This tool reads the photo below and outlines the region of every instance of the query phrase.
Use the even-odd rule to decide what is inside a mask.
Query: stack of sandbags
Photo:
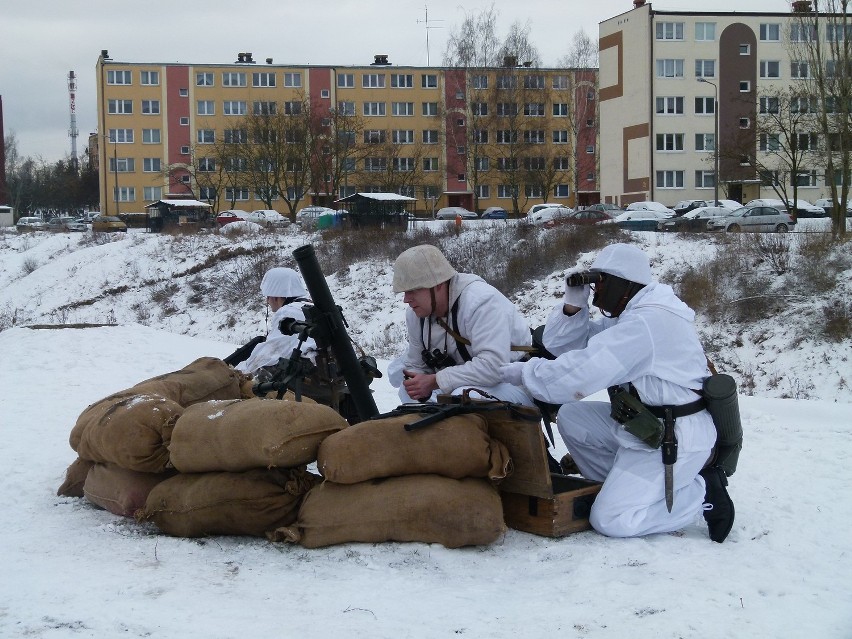
[[[70,444],[79,456],[66,471],[66,479],[58,491],[58,495],[82,497],[116,514],[130,516],[144,505],[148,494],[153,486],[174,474],[170,460],[168,448],[175,423],[186,407],[213,399],[241,398],[241,383],[245,377],[219,359],[206,357],[198,359],[182,369],[146,380],[130,388],[113,394],[87,407],[80,415],[70,434]]]
[[[151,521],[168,534],[190,537],[219,534],[234,534],[263,536],[268,532],[294,523],[303,495],[321,479],[308,472],[304,466],[315,461],[320,444],[328,436],[346,427],[348,423],[330,407],[319,404],[267,399],[211,401],[191,406],[177,419],[171,434],[169,449],[171,462],[179,474],[158,484],[150,493],[143,509],[137,513],[137,519]]]
[[[441,544],[449,548],[493,543],[505,530],[500,497],[493,485],[511,471],[511,462],[506,447],[489,437],[485,418],[477,414],[457,415],[422,429],[407,432],[403,426],[416,420],[422,415],[410,414],[362,422],[327,437],[319,447],[317,467],[326,481],[312,489],[305,498],[294,525],[281,528],[268,536],[272,539],[296,542],[310,548],[350,542],[416,541]]]

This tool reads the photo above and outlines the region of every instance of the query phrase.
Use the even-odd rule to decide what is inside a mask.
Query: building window
[[[705,59],[697,59],[695,62],[695,78],[711,78],[715,77],[715,60]]]
[[[515,171],[518,167],[518,163],[517,159],[511,158],[497,158],[497,169],[500,171]]]
[[[498,185],[498,198],[512,198],[517,192],[516,187],[509,185]]]
[[[214,73],[196,73],[196,86],[205,86],[212,87],[214,84]]]
[[[398,144],[414,144],[414,130],[392,130],[392,139],[393,143]]]
[[[246,74],[242,72],[223,72],[222,77],[222,85],[225,87],[246,87]]]
[[[705,151],[707,152],[715,150],[715,134],[699,133],[695,135],[695,151]]]
[[[385,74],[362,74],[362,88],[385,88]]]
[[[413,88],[413,75],[409,74],[391,74],[391,88]]]
[[[795,181],[795,186],[804,187],[810,187],[817,186],[817,173],[815,169],[810,171],[800,171],[796,173],[795,180],[791,180],[791,186],[794,186],[793,181]]]
[[[564,90],[569,88],[569,77],[566,75],[554,75],[552,78],[552,88],[555,89]]]
[[[523,163],[524,169],[528,171],[544,171],[546,164],[545,158],[538,156],[540,157],[530,157],[524,158]]]
[[[128,85],[132,84],[131,71],[121,71],[111,70],[107,72],[107,85]]]
[[[256,72],[252,74],[252,87],[276,87],[276,75],[272,72]]]
[[[743,117],[738,120],[740,130],[741,129],[748,129],[750,126],[750,119],[747,117]]]
[[[684,23],[680,22],[656,22],[656,40],[683,40],[683,31]]]
[[[780,41],[780,23],[765,23],[759,25],[759,40],[765,42],[776,42]]]
[[[586,153],[589,154],[594,154],[595,152],[595,146],[593,145],[590,145],[586,146]]]
[[[438,158],[423,158],[423,170],[426,172],[433,172],[438,171],[439,166],[438,162]]]
[[[716,23],[708,22],[697,22],[695,25],[695,41],[715,41]]]
[[[438,116],[438,102],[422,102],[422,116]]]
[[[845,22],[834,24],[826,24],[826,39],[830,42],[843,42],[852,39],[852,25],[847,24]]]
[[[185,116],[183,116],[179,118],[179,125],[182,126],[188,126],[189,124],[189,117]]]
[[[364,163],[364,170],[370,172],[382,172],[386,171],[387,167],[387,158],[365,158]]]
[[[714,97],[695,97],[695,115],[713,115],[715,111],[715,101]]]
[[[818,135],[814,133],[800,133],[795,135],[795,141],[798,151],[814,151],[818,150]]]
[[[684,151],[683,142],[684,134],[669,134],[656,134],[656,150],[665,152],[678,151]]]
[[[225,100],[223,104],[223,115],[239,116],[246,115],[247,111],[247,103],[244,101],[229,101]]]
[[[421,88],[437,88],[438,84],[438,76],[435,74],[421,74]]]
[[[113,173],[127,173],[135,171],[135,162],[134,158],[119,158],[109,157],[109,171]]]
[[[701,170],[695,170],[695,188],[713,188],[715,185],[715,176],[713,171]]]
[[[397,116],[414,116],[413,102],[392,102],[392,115]]]
[[[143,172],[161,172],[161,158],[143,158]]]
[[[162,187],[151,187],[147,186],[143,188],[143,197],[145,201],[156,201],[162,199]]]
[[[496,136],[496,140],[498,144],[510,144],[517,143],[517,132],[509,130],[498,130]]]
[[[283,103],[284,113],[287,115],[297,115],[301,114],[302,110],[302,103],[299,101],[286,101]]]
[[[117,202],[134,202],[136,198],[135,197],[135,187],[119,187],[113,189],[113,200]]]
[[[142,100],[142,114],[160,114],[160,100]]]
[[[133,129],[109,129],[109,143],[134,143],[134,133]]]
[[[223,140],[225,144],[243,144],[247,143],[247,131],[244,129],[225,129],[223,133]]]
[[[225,187],[225,199],[232,201],[249,201],[249,189],[245,187]]]
[[[142,144],[159,144],[161,141],[160,129],[142,129]]]
[[[252,111],[254,115],[274,115],[277,110],[277,103],[273,101],[253,101],[253,109]]]
[[[424,144],[438,144],[439,132],[438,130],[424,130],[422,136]]]
[[[337,76],[337,86],[340,88],[354,88],[355,85],[354,80],[354,74],[350,73],[342,73]]]
[[[297,72],[292,72],[288,73],[283,73],[283,86],[286,87],[298,88],[302,86],[302,78],[301,73]]]
[[[759,101],[759,112],[763,114],[775,114],[779,113],[779,97],[761,97]]]
[[[476,171],[486,172],[490,170],[490,162],[488,157],[476,157],[474,160],[474,166]]]
[[[215,133],[214,129],[199,129],[197,132],[197,142],[200,144],[213,144],[215,141]]]
[[[108,102],[108,114],[133,114],[132,100],[124,100],[110,99]]]
[[[542,198],[542,188],[537,185],[525,185],[524,193],[526,197],[531,198]]]
[[[817,98],[814,96],[795,96],[790,98],[790,113],[815,113],[818,111],[817,106]],[[830,96],[826,98],[825,108],[827,113],[832,113],[836,112],[836,98]]]
[[[774,79],[780,78],[780,61],[776,60],[760,60],[760,78],[765,79],[775,78]]]
[[[672,171],[657,171],[656,174],[657,188],[683,188],[684,184],[684,172],[671,170]]]
[[[543,75],[528,75],[524,76],[524,80],[523,85],[525,89],[543,89],[545,85],[545,79]]]
[[[680,96],[668,96],[664,97],[657,97],[655,101],[656,103],[656,115],[682,115],[683,113],[684,98]]]
[[[543,117],[545,114],[545,107],[544,103],[526,103],[524,106],[524,116]]]
[[[804,79],[810,78],[810,66],[808,62],[799,60],[791,60],[791,78]]]
[[[518,115],[518,105],[515,103],[497,103],[496,108],[496,115],[503,117],[512,117]]]
[[[215,102],[212,100],[198,100],[197,103],[197,115],[215,115]]]
[[[386,116],[386,102],[365,102],[363,105],[363,116]]]
[[[473,102],[471,106],[472,115],[477,116],[488,116],[488,104],[484,102]]]
[[[750,81],[740,81],[739,86],[739,91],[742,93],[747,93],[751,91],[751,85]]]
[[[475,188],[475,192],[476,196],[480,199],[486,199],[490,198],[490,186],[486,184],[484,185],[477,185]]]
[[[790,38],[791,42],[811,42],[816,41],[816,29],[815,25],[795,22],[791,22],[789,26],[790,32]],[[831,39],[827,32],[827,39]]]
[[[739,52],[740,56],[746,56],[750,55],[751,51],[751,49],[750,44],[746,43],[741,43],[739,46]]]
[[[517,89],[517,76],[513,75],[498,75],[496,79],[496,89]]]
[[[364,142],[368,144],[382,144],[386,142],[386,132],[383,130],[364,130]]]
[[[188,97],[189,92],[188,88],[183,88],[183,87],[179,89],[179,96],[182,97]]]
[[[569,114],[569,108],[567,103],[554,103],[552,106],[553,117],[567,117]]]
[[[465,96],[463,92],[459,91],[458,90],[455,94],[456,101],[457,100],[464,100]]]
[[[558,156],[553,159],[553,166],[555,170],[570,170],[570,158],[566,156]]]
[[[327,89],[322,89],[320,93],[320,97],[326,99],[330,98],[330,91]]]
[[[393,170],[397,172],[411,172],[415,170],[416,166],[416,162],[415,158],[409,158],[405,157],[401,158],[397,157],[398,158],[393,158],[392,165]]]
[[[246,171],[248,166],[247,158],[240,158],[230,157],[227,159],[226,170],[229,172],[237,172]]]
[[[159,79],[159,71],[140,71],[140,84],[144,86],[156,86],[160,84]]]
[[[462,118],[458,118],[456,121],[456,125],[459,127],[464,127],[465,125],[465,120]]]
[[[569,133],[568,130],[553,130],[552,133],[552,140],[554,144],[564,144],[568,143],[568,137]]]
[[[338,104],[338,112],[342,115],[355,115],[355,101],[339,101]]]
[[[487,144],[489,140],[489,134],[487,129],[475,129],[473,133],[473,141],[478,144]]]
[[[457,155],[464,155],[466,152],[466,147],[464,146],[457,146],[456,149]]]
[[[554,192],[553,194],[555,198],[566,198],[570,196],[570,185],[565,184],[562,184],[554,186]]]
[[[774,152],[780,150],[780,138],[778,134],[772,134],[762,133],[759,137],[759,150],[765,152]]]
[[[214,158],[207,157],[203,157],[198,160],[198,171],[203,172],[214,172],[216,168],[216,163]]]
[[[682,78],[684,75],[684,63],[683,59],[658,59],[656,62],[656,76],[659,78]]]

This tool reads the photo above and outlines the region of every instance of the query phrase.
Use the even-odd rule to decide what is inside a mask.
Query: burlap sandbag
[[[278,529],[267,537],[275,541],[294,541],[309,549],[350,542],[382,542],[389,541],[439,543],[448,548],[491,544],[505,532],[501,500],[497,491],[487,480],[474,478],[458,480],[434,475],[411,475],[347,485],[335,484],[327,481],[312,489],[305,498],[295,525]]]
[[[318,447],[325,438],[347,426],[347,422],[330,407],[319,404],[263,399],[206,402],[189,407],[177,421],[170,443],[171,462],[180,472],[189,473],[225,471],[239,472],[254,468],[293,467],[307,464],[316,460]]]
[[[174,401],[155,395],[133,395],[111,400],[103,400],[83,413],[78,421],[85,420],[77,450],[79,456],[84,459],[102,463],[112,463],[130,470],[153,473],[163,472],[170,467],[168,446],[175,423],[184,409]]]
[[[421,429],[406,431],[403,425],[416,421],[421,415],[411,414],[361,422],[329,436],[319,445],[317,469],[326,479],[339,484],[352,484],[376,478],[420,474],[435,474],[457,479],[465,477],[484,477],[495,481],[504,478],[510,470],[511,463],[506,446],[488,436],[485,419],[479,415],[458,415]]]
[[[149,495],[144,510],[137,513],[137,519],[153,521],[164,533],[182,537],[198,537],[208,535],[239,535],[264,536],[267,532],[295,521],[303,495],[321,479],[301,468],[297,469],[257,469],[241,473],[219,473],[179,474],[157,485]]]
[[[67,469],[65,479],[57,491],[57,496],[76,497],[83,497],[83,489],[88,472],[95,463],[91,461],[82,459],[78,457]]]
[[[201,402],[219,399],[239,399],[241,395],[240,385],[244,376],[226,364],[223,360],[211,357],[201,357],[182,369],[155,377],[136,384],[132,389],[136,394],[144,393],[161,395],[170,399],[185,407]]]
[[[116,515],[131,517],[135,515],[136,511],[144,507],[149,494],[156,485],[174,475],[174,471],[163,473],[146,473],[129,470],[110,464],[95,464],[88,473],[83,490],[85,498],[92,503]]]

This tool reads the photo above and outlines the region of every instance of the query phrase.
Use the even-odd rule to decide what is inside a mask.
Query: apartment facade
[[[717,161],[719,198],[743,202],[762,197],[777,197],[766,175],[760,176],[746,156],[767,150],[757,126],[767,105],[760,96],[783,90],[806,72],[802,62],[791,58],[790,38],[797,32],[791,26],[795,13],[690,12],[656,11],[642,0],[634,0],[634,9],[600,23],[600,58],[601,176],[601,200],[625,205],[633,201],[654,200],[670,205],[684,199],[714,199]],[[798,196],[811,201],[823,196],[828,188],[818,167],[803,166],[798,179]],[[732,153],[750,138],[750,153]]]
[[[170,197],[191,197],[212,203],[216,210],[268,208],[263,199],[275,188],[273,207],[287,215],[287,200],[298,200],[298,208],[314,203],[330,205],[337,199],[358,192],[394,191],[417,199],[416,211],[425,213],[444,206],[463,206],[471,210],[497,206],[524,211],[533,204],[545,201],[572,205],[598,202],[598,125],[595,69],[532,69],[509,64],[506,68],[470,69],[394,66],[383,55],[364,66],[295,66],[256,62],[250,53],[241,53],[232,64],[168,64],[113,61],[104,50],[97,63],[99,141],[98,152],[102,212],[110,214],[143,210],[150,203]],[[305,160],[313,167],[314,179],[290,186],[262,187],[249,177],[246,162],[222,166],[221,149],[252,142],[247,139],[246,119],[259,114],[300,114],[308,108],[317,119],[318,136],[328,140],[319,160]],[[214,187],[208,177],[223,168],[231,174]],[[348,156],[339,160],[332,147],[345,138]],[[335,130],[342,115],[348,117],[346,130]],[[306,163],[280,160],[295,171]]]

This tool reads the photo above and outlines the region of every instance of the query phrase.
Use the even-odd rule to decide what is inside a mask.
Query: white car
[[[726,199],[717,200],[717,206],[730,210],[736,210],[744,206],[739,202],[732,200]]]
[[[445,207],[438,210],[435,216],[436,219],[443,220],[454,220],[458,215],[463,219],[478,219],[478,215],[474,212],[468,210],[462,207]]]
[[[573,213],[573,209],[560,205],[556,205],[538,209],[535,212],[528,214],[528,218],[531,223],[538,226],[542,226],[564,217],[566,217]]]
[[[254,210],[248,214],[245,218],[246,221],[250,221],[265,227],[285,227],[290,225],[290,220],[274,210]]]
[[[676,215],[674,210],[658,202],[652,201],[641,201],[630,203],[624,211],[628,212],[651,211],[664,214],[664,215],[656,217],[672,217]],[[618,220],[620,216],[615,218]]]
[[[557,207],[564,207],[565,205],[553,203],[543,203],[539,204],[536,204],[530,207],[526,213],[527,217],[531,217],[535,213],[543,209]]]
[[[814,205],[807,201],[800,198],[788,201],[788,210],[794,211],[797,217],[802,218],[818,218],[827,217],[829,215],[823,207]]]
[[[830,215],[834,207],[834,201],[830,198],[820,198],[815,201],[814,205],[822,208]],[[842,206],[841,208],[845,208],[847,218],[848,217],[852,216],[852,204],[847,203],[844,207]]]
[[[783,201],[779,199],[765,198],[757,198],[759,199],[754,199],[746,203],[744,206],[748,207],[763,206],[768,206],[778,208],[781,210],[786,211],[787,209],[787,204]]]

